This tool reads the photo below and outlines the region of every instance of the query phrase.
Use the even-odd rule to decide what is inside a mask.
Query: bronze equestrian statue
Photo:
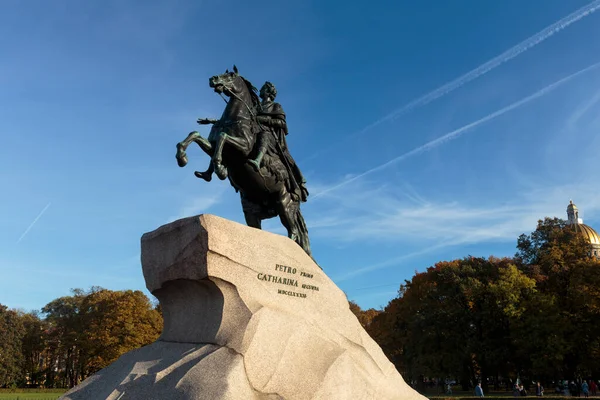
[[[267,81],[260,90],[260,99],[256,92],[256,88],[246,79],[240,75],[235,65],[233,71],[209,78],[209,85],[217,93],[228,97],[227,105],[220,119],[198,119],[199,125],[212,124],[208,139],[204,138],[196,131],[191,132],[186,139],[177,144],[177,160],[180,167],[185,166],[188,162],[185,150],[194,141],[212,158],[208,170],[204,172],[194,172],[197,177],[210,181],[214,172],[222,180],[227,178],[240,196],[245,219],[248,226],[260,229],[262,220],[278,216],[288,233],[288,237],[297,243],[311,256],[310,244],[306,225],[300,209],[300,203],[305,202],[308,196],[305,180],[289,151],[286,140],[288,132],[285,114],[280,104],[273,101],[277,94],[275,86]]]

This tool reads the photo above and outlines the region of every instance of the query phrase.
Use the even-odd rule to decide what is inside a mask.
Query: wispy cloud
[[[347,136],[342,140],[347,141],[357,136],[361,135],[385,122],[395,119],[417,108],[424,106],[437,99],[445,95],[450,93],[468,83],[489,72],[539,44],[578,21],[600,9],[600,0],[595,0],[552,24],[502,53],[463,75],[453,80],[422,96],[413,100],[372,123],[361,130]],[[320,151],[314,153],[304,161],[314,158],[339,146],[339,140],[335,146],[325,147]]]
[[[464,133],[473,129],[508,112],[520,107],[549,93],[553,90],[562,85],[583,74],[600,66],[600,62],[576,72],[545,87],[537,92],[477,120],[461,127],[427,143],[399,156],[395,157],[384,163],[345,180],[313,195],[313,200],[347,185],[375,172],[380,171],[398,162],[441,145],[449,141],[457,138]]]
[[[482,205],[471,199],[449,202],[434,200],[417,203],[404,197],[394,188],[372,188],[372,184],[364,183],[357,188],[340,193],[334,198],[338,211],[336,215],[326,214],[328,219],[337,218],[337,222],[330,221],[326,227],[312,227],[315,234],[337,240],[355,242],[391,242],[414,245],[417,250],[372,264],[347,268],[342,274],[334,277],[335,282],[348,280],[378,270],[400,265],[414,258],[449,247],[494,242],[514,242],[520,233],[533,231],[538,219],[548,216],[566,217],[562,212],[570,198],[574,197],[577,204],[589,215],[600,214],[600,191],[594,183],[595,177],[590,176],[573,183],[546,186],[539,184],[520,188],[512,201],[499,204]]]
[[[434,246],[429,246],[418,251],[406,254],[386,260],[385,261],[372,264],[359,268],[351,269],[340,275],[333,277],[334,281],[339,283],[371,272],[400,264],[414,258],[447,246],[444,244],[439,244]],[[380,287],[383,285],[377,285]]]
[[[333,214],[329,209],[324,212],[328,225],[315,224],[315,231],[343,240],[350,241],[362,240],[414,242],[427,241],[443,242],[449,245],[487,241],[494,239],[503,240],[513,238],[516,232],[523,232],[535,225],[537,219],[547,215],[555,215],[567,206],[565,202],[574,196],[576,201],[589,213],[594,214],[600,211],[600,190],[593,184],[595,177],[590,175],[572,183],[552,184],[547,185],[534,183],[530,186],[521,185],[511,201],[500,201],[496,204],[483,205],[476,199],[467,198],[449,202],[438,200],[428,200],[418,204],[402,196],[401,189],[393,187],[377,188],[371,183],[366,183],[339,193],[331,199],[338,211]],[[577,171],[584,161],[580,164],[574,164],[573,168]]]
[[[51,203],[48,203],[42,210],[29,226],[27,228],[19,238],[15,244],[19,244],[21,241],[28,233],[42,216],[47,210],[50,207]]]
[[[220,203],[224,197],[225,191],[229,189],[234,190],[230,187],[229,182],[223,181],[212,181],[210,185],[205,182],[200,182],[205,184],[206,191],[199,194],[197,193],[192,194],[188,193],[185,194],[185,199],[178,213],[168,218],[168,222],[205,213],[214,206]]]

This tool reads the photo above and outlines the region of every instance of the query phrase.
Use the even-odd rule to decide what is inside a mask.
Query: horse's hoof
[[[183,167],[187,165],[188,161],[187,156],[185,153],[181,154],[178,153],[176,157],[177,158],[177,162],[179,167]]]
[[[197,178],[203,179],[208,182],[210,182],[212,179],[212,175],[206,172],[202,172],[196,171],[194,173]]]
[[[223,166],[221,165],[219,165],[215,167],[215,172],[219,179],[222,180],[226,179],[228,174],[227,169]]]
[[[176,147],[177,149],[176,157],[179,167],[184,167],[188,162],[187,156],[185,150],[183,150],[183,147],[181,143],[177,143]]]

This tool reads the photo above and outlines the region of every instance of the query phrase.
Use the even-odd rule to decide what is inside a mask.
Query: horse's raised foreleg
[[[210,141],[205,138],[201,136],[196,137],[192,140],[208,155],[212,157],[214,150],[212,143],[210,143]]]
[[[197,143],[202,149],[206,153],[211,157],[213,153],[213,147],[211,143],[206,139],[201,136],[197,131],[193,131],[181,142],[176,145],[177,149],[176,158],[180,167],[184,167],[188,162],[186,151],[187,147],[193,142]]]
[[[214,171],[214,166],[212,160],[211,161],[207,170],[203,172],[195,171],[194,173],[196,177],[203,179],[209,183],[212,179],[212,175]]]
[[[251,150],[250,146],[245,138],[239,137],[234,137],[222,132],[218,137],[216,145],[214,149],[213,158],[212,158],[215,171],[218,177],[223,181],[227,176],[227,171],[226,167],[222,165],[222,154],[225,144],[232,146],[246,156]]]
[[[185,151],[191,142],[196,138],[200,136],[197,131],[193,131],[181,142],[177,143],[176,147],[177,149],[176,158],[179,166],[184,167],[188,162],[187,155]]]

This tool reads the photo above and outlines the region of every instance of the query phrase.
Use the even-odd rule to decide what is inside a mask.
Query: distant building
[[[568,224],[571,226],[585,238],[592,246],[592,254],[596,257],[600,257],[600,237],[596,231],[589,226],[584,224],[582,219],[579,216],[579,212],[577,206],[571,201],[567,208]]]

